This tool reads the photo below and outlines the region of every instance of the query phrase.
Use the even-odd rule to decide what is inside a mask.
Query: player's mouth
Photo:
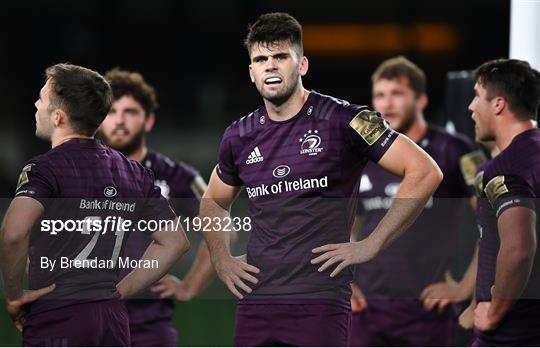
[[[388,121],[392,121],[397,119],[398,117],[399,116],[395,113],[384,113],[383,116],[384,119]]]
[[[123,129],[117,129],[112,132],[112,136],[117,137],[126,137],[130,134],[129,133],[127,130]]]
[[[264,81],[265,85],[271,85],[269,86],[278,85],[282,83],[282,78],[277,76],[270,76],[272,77],[267,77]]]

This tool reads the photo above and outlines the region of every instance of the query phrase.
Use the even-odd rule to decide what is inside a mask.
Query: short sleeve
[[[166,199],[162,196],[160,188],[154,184],[154,177],[151,171],[145,168],[147,172],[145,176],[145,186],[146,198],[144,207],[140,217],[145,220],[175,220],[176,215]],[[147,230],[149,234],[155,231]]]
[[[49,170],[46,165],[37,161],[27,163],[22,169],[20,174],[15,192],[15,197],[24,196],[33,198],[37,200],[45,206],[45,201],[49,198],[53,197],[55,192],[54,185],[54,179],[53,175]]]
[[[170,182],[170,202],[177,214],[184,216],[194,217],[198,214],[202,189],[200,186],[205,183],[196,169],[184,163],[178,163],[175,168],[175,172],[173,178]]]
[[[518,206],[523,206],[535,210],[535,195],[533,190],[523,178],[513,175],[501,175],[491,178],[486,184],[484,190],[490,204],[495,211],[497,218],[507,209]]]
[[[217,169],[217,173],[221,180],[228,185],[233,186],[241,186],[243,185],[242,181],[239,177],[238,172],[238,168],[234,162],[234,157],[233,155],[231,128],[228,128],[224,135],[220,145],[219,152],[219,156]]]
[[[456,138],[448,144],[445,149],[447,156],[455,171],[455,186],[453,190],[453,195],[461,197],[470,197],[474,195],[475,191],[474,189],[475,179],[481,165],[486,161],[486,157],[482,151],[483,150],[474,150],[472,144],[459,138]]]
[[[377,163],[390,147],[397,137],[398,133],[391,129],[388,123],[383,119],[379,113],[361,107],[354,115],[347,125],[347,137],[351,144],[355,152],[361,155],[365,155],[371,160]]]
[[[468,186],[474,186],[476,176],[479,171],[481,166],[487,159],[482,150],[471,151],[466,148],[458,149],[454,148],[452,150],[459,159],[459,166],[460,170],[464,183]]]

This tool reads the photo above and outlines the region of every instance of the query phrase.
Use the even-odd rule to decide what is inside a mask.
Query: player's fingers
[[[232,279],[229,278],[225,283],[225,284],[231,293],[233,293],[237,298],[242,299],[243,299],[243,295],[237,290]]]
[[[312,249],[312,252],[314,253],[327,252],[325,251],[335,250],[337,245],[335,244],[329,244],[325,245]]]
[[[334,251],[328,251],[330,252],[326,252],[311,260],[311,264],[316,264],[329,259],[330,258],[335,256],[336,255]]]
[[[175,294],[173,290],[171,289],[166,289],[166,290],[162,292],[161,291],[160,298],[173,298]]]
[[[23,328],[23,324],[21,322],[17,321],[18,322],[14,322],[14,324],[17,330],[22,333]]]
[[[337,276],[342,270],[350,264],[347,260],[344,260],[337,266],[331,274],[330,276],[333,277]]]
[[[248,293],[251,293],[252,291],[252,289],[248,286],[238,277],[233,277],[232,279],[235,285],[235,286],[239,287],[243,290]]]
[[[168,288],[163,284],[157,284],[152,287],[151,286],[151,291],[155,293],[160,293],[166,290]]]
[[[450,300],[448,299],[442,299],[438,301],[437,305],[439,313],[441,313],[443,312],[450,302]]]
[[[241,272],[238,276],[243,279],[248,281],[254,284],[257,284],[259,280],[250,274],[246,272]]]
[[[23,296],[22,303],[23,304],[29,303],[34,301],[40,297],[45,295],[53,291],[55,287],[55,284],[52,284],[46,287],[31,291],[26,293],[26,296]]]
[[[361,307],[363,308],[360,310],[363,310],[367,308],[368,306],[367,300],[364,298],[362,299],[360,299]]]
[[[329,258],[323,265],[318,268],[318,272],[322,272],[324,271],[330,266],[335,263],[340,261],[336,256]]]
[[[355,298],[351,298],[351,312],[354,313],[358,313],[362,311],[363,309],[363,305],[361,299]]]
[[[256,273],[256,274],[260,273],[260,269],[256,267],[245,262],[242,262],[241,264],[241,268],[246,271],[249,272]]]
[[[437,302],[437,300],[435,299],[427,298],[424,302],[424,309],[427,311],[431,311],[435,306]]]
[[[445,281],[445,282],[450,283],[452,283],[456,281],[454,280],[450,271],[451,270],[447,270],[444,275]]]

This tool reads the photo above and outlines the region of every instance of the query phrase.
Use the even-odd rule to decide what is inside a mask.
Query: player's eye
[[[265,61],[268,59],[265,57],[257,57],[253,60],[257,63],[260,63]]]

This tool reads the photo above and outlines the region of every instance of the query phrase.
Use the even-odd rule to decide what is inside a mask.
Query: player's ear
[[[497,115],[501,114],[504,109],[505,109],[506,105],[506,101],[503,97],[497,96],[498,97],[494,97],[491,102],[494,114]]]
[[[307,74],[309,66],[309,62],[306,56],[302,56],[300,59],[299,70],[300,76],[304,76]]]
[[[249,73],[252,84],[253,82],[254,84],[255,80],[252,70],[252,67],[250,63],[249,68]]]
[[[423,110],[427,107],[428,103],[428,97],[426,93],[421,93],[417,100],[417,103],[419,110]]]
[[[145,123],[145,132],[147,132],[147,133],[151,131],[155,123],[155,114],[152,112],[146,116]]]
[[[52,114],[52,120],[55,127],[59,127],[60,125],[68,123],[68,117],[66,113],[61,109],[55,109]]]

